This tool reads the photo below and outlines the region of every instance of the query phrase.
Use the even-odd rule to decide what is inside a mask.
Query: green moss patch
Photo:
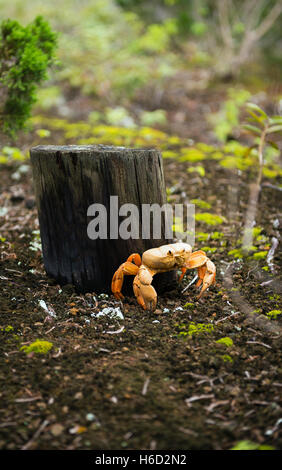
[[[214,253],[218,250],[217,249],[216,247],[204,246],[205,247],[201,247],[201,251],[202,250],[209,253]]]
[[[223,361],[224,362],[234,363],[233,362],[233,358],[229,355],[225,354],[221,356],[221,358]]]
[[[254,253],[253,256],[254,259],[257,260],[265,259],[267,257],[268,251],[261,251]]]
[[[214,330],[214,326],[212,324],[198,323],[192,322],[189,324],[188,331],[188,335],[191,336],[206,333],[210,333]]]
[[[266,314],[269,319],[277,319],[278,316],[282,314],[282,310],[273,310],[271,311]]]
[[[192,204],[194,204],[198,207],[202,209],[209,209],[211,208],[211,204],[205,201],[203,201],[199,199],[194,199],[190,200],[191,205]]]
[[[201,150],[194,148],[182,148],[181,151],[182,154],[180,158],[181,161],[187,161],[196,162],[201,161],[207,158],[205,154]]]
[[[199,222],[204,222],[205,224],[214,226],[217,225],[222,224],[225,220],[224,218],[215,214],[207,213],[200,213],[195,215],[195,220]]]
[[[2,328],[1,327],[1,332],[9,333],[10,332],[14,331],[14,327],[10,325],[6,326],[8,327]]]
[[[258,444],[248,440],[241,440],[243,441],[239,441],[235,446],[230,449],[233,450],[274,450],[276,449],[272,446],[265,445],[261,444]]]
[[[187,302],[184,306],[185,309],[189,309],[194,307],[194,303],[190,302]]]
[[[27,354],[33,353],[38,354],[47,354],[53,347],[53,343],[49,342],[50,341],[40,340],[39,339],[27,346],[23,346],[19,349]]]
[[[224,337],[220,339],[215,342],[219,344],[223,344],[228,347],[234,346],[233,345],[233,340],[229,337]]]

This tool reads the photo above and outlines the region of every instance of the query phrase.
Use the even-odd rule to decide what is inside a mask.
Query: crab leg
[[[140,255],[138,253],[134,253],[132,254],[128,257],[127,262],[134,262],[135,265],[139,267],[140,265],[141,267],[141,263],[142,263]]]
[[[198,279],[199,277],[197,284],[196,282],[196,287],[199,287],[202,283],[206,273],[206,265],[199,267],[198,270]]]
[[[182,267],[181,270],[182,273],[180,277],[179,278],[179,282],[181,282],[187,270],[187,267]]]
[[[135,253],[128,257],[127,261],[120,266],[115,273],[112,280],[111,289],[115,297],[119,300],[123,299],[124,297],[121,291],[124,279],[124,275],[135,275],[139,272],[139,267],[141,264],[141,258],[139,254]],[[131,262],[134,261],[134,263]]]

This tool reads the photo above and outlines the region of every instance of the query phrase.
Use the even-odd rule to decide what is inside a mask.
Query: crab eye
[[[172,255],[172,253],[170,249],[167,254],[170,255]]]

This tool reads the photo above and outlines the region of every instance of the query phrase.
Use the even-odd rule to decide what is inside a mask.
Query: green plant
[[[35,93],[37,85],[47,78],[47,69],[54,61],[54,53],[57,43],[57,36],[51,29],[48,23],[41,16],[37,16],[34,21],[25,27],[14,20],[9,19],[2,22],[0,26],[0,121],[3,132],[14,133],[23,128],[27,119],[30,115],[32,105],[36,100]]]
[[[143,111],[140,118],[141,124],[144,126],[150,126],[166,124],[167,120],[166,113],[163,109],[158,109],[154,111]]]
[[[243,89],[230,88],[227,92],[227,100],[224,102],[219,111],[208,116],[209,121],[213,127],[214,132],[219,141],[226,142],[227,138],[231,135],[239,124],[240,111],[242,107],[250,97],[250,91]]]
[[[249,123],[243,125],[243,128],[250,133],[255,137],[259,137],[259,141],[255,143],[258,147],[259,164],[263,165],[263,155],[264,147],[268,144],[277,148],[277,145],[268,139],[269,135],[278,132],[282,132],[282,116],[268,116],[265,111],[256,104],[248,102],[246,106],[246,110],[249,115],[248,119]]]
[[[170,40],[171,36],[175,35],[177,31],[177,27],[174,19],[169,19],[160,24],[150,24],[147,28],[145,32],[137,39],[133,47],[136,51],[136,53],[140,52],[142,53],[146,52],[153,53],[161,53],[166,52],[169,48]]]
[[[106,120],[108,124],[113,125],[123,126],[125,127],[132,128],[136,127],[135,123],[133,119],[124,107],[118,106],[120,107],[112,108],[106,108],[105,113],[105,120]]]
[[[275,116],[269,117],[257,104],[251,103],[247,103],[246,110],[249,116],[248,119],[248,123],[244,124],[243,127],[247,132],[253,136],[253,143],[249,150],[251,151],[255,148],[258,162],[258,171],[256,179],[252,186],[252,190],[250,192],[248,210],[247,212],[242,245],[243,250],[247,251],[252,244],[253,236],[252,226],[254,227],[256,210],[263,174],[265,159],[265,151],[268,146],[277,147],[276,143],[275,143],[268,138],[272,133],[282,132],[282,116]]]

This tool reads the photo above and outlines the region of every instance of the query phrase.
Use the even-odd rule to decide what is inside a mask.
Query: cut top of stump
[[[122,153],[138,155],[140,153],[146,153],[151,151],[155,152],[158,151],[154,148],[133,148],[118,146],[114,146],[98,144],[92,145],[65,145],[60,146],[54,145],[39,145],[31,148],[31,152],[38,153],[54,154],[58,152],[66,154],[77,153],[85,153],[90,154],[96,153],[111,154],[115,153],[124,154]]]

